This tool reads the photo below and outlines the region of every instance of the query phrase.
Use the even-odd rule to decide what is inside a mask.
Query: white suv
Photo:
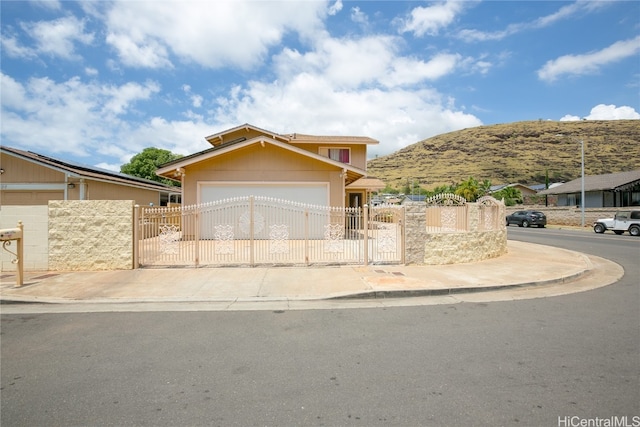
[[[607,230],[611,230],[616,234],[620,235],[627,231],[633,236],[640,236],[640,210],[629,210],[625,211],[618,211],[613,218],[598,219],[593,226],[594,232],[599,233],[603,233]]]

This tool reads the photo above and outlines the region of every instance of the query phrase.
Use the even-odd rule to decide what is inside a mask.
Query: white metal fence
[[[469,228],[468,217],[467,215],[468,211],[465,198],[449,193],[444,193],[431,197],[426,200],[427,207],[426,212],[426,224],[428,233],[444,233],[467,232]]]
[[[490,196],[481,197],[473,204],[469,204],[463,197],[448,193],[443,193],[426,199],[426,228],[428,233],[463,233],[473,231],[489,231],[498,230],[504,227],[504,204]]]
[[[309,205],[258,196],[250,196],[223,200],[206,204],[181,207],[140,207],[137,212],[137,264],[141,266],[172,266],[279,265],[404,263],[404,208],[400,206],[384,205],[368,208],[340,208]]]

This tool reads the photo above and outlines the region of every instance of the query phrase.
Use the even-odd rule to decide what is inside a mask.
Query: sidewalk
[[[0,275],[0,298],[1,302],[63,303],[239,302],[312,301],[334,299],[384,299],[404,297],[425,297],[523,289],[529,290],[577,282],[589,276],[591,288],[616,282],[624,273],[617,264],[598,258],[562,249],[508,240],[508,254],[496,259],[465,264],[434,266],[374,265],[367,266],[313,267],[167,268],[88,272],[25,272],[23,287],[15,288],[15,272],[5,272]]]

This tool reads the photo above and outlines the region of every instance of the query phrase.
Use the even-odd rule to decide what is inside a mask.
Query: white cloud
[[[187,84],[183,84],[182,88],[185,93],[185,94],[189,95],[190,100],[193,107],[198,108],[202,106],[203,98],[202,96],[195,94],[193,94],[191,90],[191,86]]]
[[[118,86],[114,86],[84,83],[77,76],[59,84],[48,78],[31,78],[23,84],[4,73],[0,75],[2,96],[1,103],[2,124],[1,133],[3,141],[20,146],[41,147],[47,151],[71,153],[75,155],[85,156],[94,151],[102,152],[123,143],[124,137],[130,129],[128,124],[123,121],[123,115],[131,111],[137,102],[149,99],[151,95],[159,91],[158,85],[150,81],[144,84],[128,83]]]
[[[75,47],[76,42],[86,45],[92,44],[94,37],[94,33],[85,33],[85,22],[73,16],[68,16],[52,21],[24,22],[21,26],[35,41],[36,43],[35,51],[37,52],[68,59],[76,58]]]
[[[617,42],[599,51],[581,55],[568,55],[549,61],[537,72],[539,79],[550,82],[554,81],[562,75],[585,75],[598,73],[602,67],[608,64],[620,61],[627,58],[635,56],[640,52],[640,35],[636,38]]]
[[[563,6],[554,13],[541,17],[529,22],[522,22],[510,24],[503,30],[491,31],[483,31],[472,29],[466,29],[462,30],[458,33],[457,37],[468,42],[487,41],[494,41],[499,40],[526,30],[537,29],[543,28],[569,18],[581,12],[590,12],[604,7],[608,7],[611,2],[595,1],[576,1],[576,2]]]
[[[381,141],[380,146],[373,146],[368,150],[370,155],[385,154],[397,150],[422,138],[457,129],[481,125],[481,121],[472,115],[457,111],[449,99],[444,99],[437,91],[429,89],[408,89],[396,88],[383,90],[379,88],[353,89],[337,89],[330,80],[320,75],[301,73],[285,83],[278,81],[270,83],[252,82],[245,88],[236,87],[227,98],[218,100],[220,106],[215,114],[218,127],[223,128],[247,121],[250,117],[253,124],[278,132],[302,132],[324,134],[359,135],[372,136]]]
[[[168,57],[168,53],[166,48],[155,40],[146,40],[143,42],[137,42],[128,36],[119,34],[109,33],[106,38],[106,42],[114,47],[118,53],[120,59],[124,65],[132,67],[153,68],[172,68],[173,66]]]
[[[314,50],[303,54],[286,48],[281,54],[274,57],[274,68],[280,82],[287,82],[301,74],[320,76],[332,84],[336,90],[372,87],[389,88],[400,86],[415,85],[439,79],[455,71],[462,58],[459,54],[441,53],[437,54],[425,61],[418,58],[398,56],[400,41],[395,37],[379,35],[353,39],[340,39],[328,38],[319,42]]]
[[[615,105],[609,105],[599,104],[591,109],[590,115],[584,117],[588,120],[611,120],[634,119],[640,119],[640,115],[634,108],[627,106],[616,107]]]
[[[335,15],[341,11],[343,7],[343,4],[341,0],[336,0],[334,4],[329,7],[328,11],[328,15],[332,15],[331,16]]]
[[[425,35],[436,35],[442,29],[453,23],[456,17],[465,8],[465,2],[453,0],[439,3],[424,7],[417,7],[412,10],[410,15],[403,23],[400,29],[401,33],[409,32],[413,33],[416,37],[421,37]]]
[[[100,94],[105,97],[102,109],[102,112],[112,115],[120,115],[126,112],[136,101],[149,99],[151,95],[160,91],[160,87],[156,82],[148,81],[142,84],[131,82],[126,83],[120,86],[104,86],[100,87]]]
[[[247,69],[261,63],[270,49],[278,44],[287,32],[297,32],[304,40],[310,40],[324,32],[322,19],[328,11],[323,2],[285,2],[225,1],[201,3],[192,1],[178,2],[169,1],[159,2],[118,1],[112,4],[106,13],[107,41],[116,51],[121,61],[128,66],[154,68],[166,67],[173,63],[171,55],[177,56],[181,61],[195,63],[208,68],[233,67]]]
[[[353,7],[351,10],[351,19],[352,21],[361,25],[367,25],[368,23],[368,19],[367,15],[363,12],[361,10],[359,7]]]
[[[98,70],[96,68],[90,67],[85,67],[85,74],[89,76],[95,76],[99,74]]]
[[[436,55],[427,62],[413,59],[400,57],[393,60],[388,73],[381,77],[381,81],[388,87],[417,84],[425,80],[436,80],[454,71],[461,58],[459,54],[449,54],[444,53]]]
[[[634,108],[629,106],[623,106],[617,107],[614,105],[599,104],[592,108],[589,115],[582,118],[574,115],[566,115],[559,120],[562,121],[596,120],[617,120],[640,119],[640,113],[636,112]]]
[[[34,49],[21,45],[18,39],[12,35],[5,33],[0,39],[0,43],[2,47],[3,52],[10,57],[18,58],[31,59],[37,57],[37,53]]]
[[[75,53],[75,44],[80,43],[86,45],[92,44],[95,34],[85,32],[85,21],[72,16],[68,16],[53,21],[21,22],[20,27],[34,42],[34,46],[28,46],[21,43],[16,33],[5,28],[1,42],[3,50],[8,56],[27,59],[32,59],[42,54],[68,59],[76,59],[80,57]]]

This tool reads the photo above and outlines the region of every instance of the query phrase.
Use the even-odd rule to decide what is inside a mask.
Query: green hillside
[[[552,182],[572,180],[580,176],[581,153],[579,140],[584,140],[585,160],[585,175],[600,174],[640,169],[640,120],[618,120],[614,121],[583,121],[569,122],[547,121],[531,121],[475,127],[436,136],[416,143],[389,155],[370,160],[368,164],[368,173],[399,189],[412,179],[428,190],[440,185],[462,182],[471,176],[479,180],[489,179],[492,184],[520,183],[525,184],[544,183],[546,169]]]

